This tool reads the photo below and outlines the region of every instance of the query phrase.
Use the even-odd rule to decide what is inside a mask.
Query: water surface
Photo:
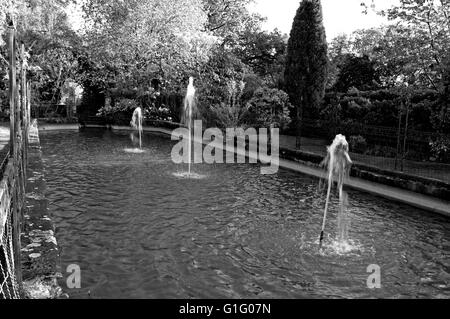
[[[66,290],[65,277],[59,282],[72,298],[204,298],[369,298],[377,297],[398,298],[450,297],[450,222],[446,218],[349,189],[350,251],[344,252],[337,250],[333,243],[336,234],[337,198],[333,195],[324,250],[319,253],[318,242],[326,193],[319,190],[319,180],[283,169],[276,175],[261,175],[259,165],[193,165],[193,171],[204,178],[191,180],[178,177],[188,170],[186,166],[173,164],[170,155],[173,143],[170,139],[153,135],[144,135],[144,153],[125,152],[136,147],[129,134],[100,130],[88,130],[79,132],[41,132],[41,139],[50,206],[57,229],[56,236],[61,249],[61,264],[64,270],[70,263],[81,266],[81,290]],[[367,288],[367,267],[374,263],[381,267],[382,289],[371,290]]]

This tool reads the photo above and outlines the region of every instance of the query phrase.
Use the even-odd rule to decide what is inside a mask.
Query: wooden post
[[[10,187],[11,187],[12,202],[11,213],[12,214],[11,219],[13,231],[12,230],[13,249],[16,280],[20,287],[22,281],[21,262],[20,254],[21,252],[21,245],[20,241],[21,229],[19,215],[19,197],[18,188],[20,185],[18,170],[19,165],[18,161],[19,159],[17,155],[19,154],[17,134],[19,129],[18,108],[19,104],[17,100],[16,65],[15,29],[12,23],[9,28],[8,40],[9,54],[9,80],[10,108],[10,156],[9,160],[13,162],[13,175]]]
[[[406,118],[405,129],[403,147],[403,152],[401,166],[401,170],[403,173],[404,169],[407,152],[406,150],[407,146],[407,138],[409,126],[410,105],[410,99],[408,95],[406,106]]]
[[[401,147],[401,132],[402,116],[403,102],[402,105],[400,107],[398,115],[399,119],[398,123],[397,140],[396,156],[395,161],[395,165],[394,169],[397,170],[400,157]]]
[[[29,128],[31,124],[31,81],[28,81],[27,90],[27,124],[28,122],[27,131],[27,138],[28,140],[28,136]]]
[[[21,183],[23,187],[22,190],[25,191],[25,184],[24,186],[25,181],[27,152],[27,140],[26,135],[27,121],[27,117],[26,113],[27,109],[26,102],[27,104],[27,91],[26,70],[27,72],[26,65],[27,61],[26,60],[25,46],[23,42],[21,45],[21,104],[20,111],[21,127],[22,157],[19,161],[22,163],[21,167],[23,179]]]
[[[10,154],[12,155],[14,154],[15,134],[15,109],[16,87],[16,71],[15,64],[16,66],[15,51],[15,46],[14,48],[15,40],[15,30],[11,25],[9,28],[9,32],[8,36],[9,36],[8,42],[9,52],[9,90],[10,112]]]

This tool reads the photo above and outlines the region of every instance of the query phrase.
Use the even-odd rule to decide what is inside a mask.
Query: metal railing
[[[366,151],[357,151],[351,148],[351,155],[353,160],[358,163],[388,171],[400,172],[450,183],[450,163],[440,163],[434,160],[431,153],[430,142],[444,137],[450,139],[450,136],[436,132],[429,132],[414,130],[414,128],[409,129],[367,125],[359,123],[352,123],[351,125],[339,124],[331,131],[330,127],[318,120],[306,120],[303,122],[302,145],[301,150],[311,153],[322,155],[326,155],[326,146],[332,143],[333,133],[345,135],[350,143],[351,136],[360,136],[364,138],[366,145]],[[287,135],[284,139],[286,147],[295,148],[295,137]]]

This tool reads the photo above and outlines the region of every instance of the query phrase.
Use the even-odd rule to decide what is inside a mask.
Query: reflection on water
[[[207,178],[207,176],[206,175],[202,175],[192,172],[177,172],[172,174],[176,177],[178,178],[191,179],[197,180]]]
[[[138,148],[126,148],[123,150],[127,153],[136,154],[140,154],[145,153],[145,150]]]
[[[63,269],[74,263],[80,265],[82,273],[82,289],[68,292],[73,298],[87,298],[89,290],[92,298],[240,298],[365,297],[411,298],[416,297],[450,297],[450,224],[448,220],[413,208],[350,190],[348,212],[352,222],[349,232],[349,246],[335,246],[338,203],[336,193],[332,197],[327,232],[322,252],[318,248],[325,194],[318,191],[319,180],[281,169],[277,175],[261,175],[258,165],[195,165],[195,172],[207,178],[198,180],[180,178],[174,175],[186,168],[170,161],[172,143],[170,139],[144,135],[143,145],[152,149],[140,155],[122,151],[130,145],[129,135],[97,130],[82,132],[50,132],[41,134],[50,208],[57,226],[56,236],[62,251],[61,260]],[[382,274],[382,290],[367,290],[367,267],[371,264],[380,265]]]

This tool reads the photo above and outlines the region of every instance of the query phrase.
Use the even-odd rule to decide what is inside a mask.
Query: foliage
[[[160,107],[155,107],[148,109],[146,109],[144,114],[145,118],[150,119],[148,120],[165,121],[173,121],[173,116],[172,118],[171,110],[166,106],[164,105]]]
[[[252,77],[251,70],[237,57],[225,48],[219,48],[209,62],[205,65],[197,83],[197,106],[204,121],[210,125],[215,126],[216,116],[210,110],[211,105],[219,105],[224,101],[228,100],[230,95],[229,88],[229,83],[237,81],[242,81],[247,83],[248,77]],[[251,98],[252,94],[247,92],[254,84],[250,84],[245,86],[241,96]]]
[[[347,92],[351,88],[355,88],[363,91],[372,89],[377,86],[380,80],[376,72],[374,64],[367,56],[358,57],[352,54],[348,54],[344,56],[342,63],[337,65],[340,71],[335,84],[334,87],[337,92]]]
[[[78,123],[78,119],[76,118],[67,118],[58,117],[54,117],[50,118],[44,119],[45,123],[52,124],[74,124]]]
[[[271,85],[276,86],[281,80],[282,73],[284,69],[286,48],[287,44],[287,36],[282,34],[277,30],[270,32],[250,29],[244,31],[238,43],[233,52],[244,63],[252,69],[254,73],[261,77]]]
[[[322,8],[319,0],[303,0],[301,3],[294,20],[288,43],[285,72],[284,77],[284,86],[286,91],[289,95],[291,102],[297,110],[296,115],[297,136],[301,136],[301,123],[304,109],[317,110],[321,104],[325,89],[327,70],[327,46],[324,28],[322,18]]]
[[[7,28],[11,22],[16,26],[22,11],[23,12],[26,8],[26,0],[2,0],[0,3],[0,35],[6,34]],[[0,46],[3,46],[5,44],[4,40],[2,36],[0,36]]]
[[[163,103],[157,103],[161,96],[160,92],[152,88],[151,88],[145,92],[137,97],[137,101],[141,108],[144,110],[144,114],[147,119],[161,121],[173,121],[173,111],[170,106]]]
[[[156,101],[160,93],[153,88],[150,88],[150,89],[140,94],[138,94],[136,99],[140,107],[145,110],[155,108],[156,106]]]
[[[391,158],[395,158],[397,155],[397,151],[394,147],[377,145],[373,145],[366,150],[365,155],[380,157]]]
[[[204,8],[207,13],[207,18],[206,29],[219,39],[219,45],[222,47],[234,47],[238,44],[243,42],[243,37],[244,39],[250,30],[252,32],[258,30],[263,18],[255,14],[250,14],[247,8],[255,0],[204,0]]]
[[[349,141],[349,143],[350,151],[356,153],[363,153],[366,151],[367,147],[367,143],[366,139],[362,136],[360,135],[356,135],[358,136],[350,136]]]
[[[97,114],[97,116],[101,116],[106,117],[111,116],[117,113],[130,112],[132,113],[139,105],[136,100],[132,99],[121,99],[117,101],[116,101],[114,106],[110,106],[106,105],[104,107],[100,108]]]
[[[440,103],[432,115],[432,120],[434,129],[438,132],[450,134],[450,53],[446,59],[444,66],[443,85],[443,91],[441,95]]]
[[[207,15],[203,8],[203,2],[199,0],[152,0],[130,1],[90,0],[84,4],[85,18],[87,22],[86,38],[91,49],[90,57],[96,64],[107,65],[115,71],[115,81],[122,85],[139,86],[143,83],[150,83],[152,78],[163,79],[169,85],[180,82],[187,72],[197,71],[209,59],[210,51],[215,42],[215,38],[205,30]]]
[[[335,94],[329,94],[325,96],[323,109],[321,111],[319,116],[322,121],[327,129],[327,138],[332,139],[339,133],[338,131],[341,121],[342,112],[342,108],[339,102],[339,97]]]
[[[76,48],[81,45],[79,37],[74,33],[69,24],[66,12],[66,7],[72,1],[66,0],[17,0],[13,1],[7,0],[0,3],[0,32],[5,36],[6,26],[12,19],[16,32],[17,41],[24,43],[29,69],[28,77],[33,81],[34,92],[39,102],[46,102],[57,103],[61,97],[61,91],[66,81],[74,78],[74,72],[77,67]],[[6,54],[6,48],[0,52],[4,58]],[[1,59],[1,63],[5,63],[6,59]],[[5,43],[1,39],[0,45]]]
[[[238,81],[233,80],[227,83],[227,90],[226,94],[227,96],[226,103],[222,101],[216,104],[210,106],[209,110],[216,125],[221,128],[236,128],[243,127],[245,124],[244,120],[248,113],[249,107],[242,103],[241,99],[245,88],[245,83],[242,81]]]
[[[344,119],[354,120],[361,124],[396,128],[398,125],[398,114],[401,106],[405,101],[404,97],[398,92],[387,89],[368,91],[350,90],[346,93],[341,93],[329,92],[325,97],[325,101],[320,114],[320,119],[326,123],[329,130],[335,134],[333,121],[335,122]],[[409,127],[416,130],[429,131],[437,131],[438,119],[441,113],[440,95],[436,92],[432,90],[418,90],[410,95],[410,106]]]
[[[290,116],[290,111],[293,107],[289,102],[289,96],[284,91],[264,87],[255,91],[254,95],[248,103],[249,115],[249,124],[257,128],[270,128],[275,127],[285,129],[291,121]]]
[[[441,137],[440,137],[434,141],[430,142],[431,152],[432,155],[437,161],[445,163],[450,163],[450,138],[447,136],[443,136]]]
[[[381,31],[381,41],[372,41],[371,46],[377,48],[371,53],[378,57],[375,59],[385,66],[392,84],[399,81],[412,83],[437,90],[442,90],[441,84],[444,58],[450,48],[449,37],[450,39],[450,0],[399,0],[397,4],[385,11],[378,12],[396,23]]]

